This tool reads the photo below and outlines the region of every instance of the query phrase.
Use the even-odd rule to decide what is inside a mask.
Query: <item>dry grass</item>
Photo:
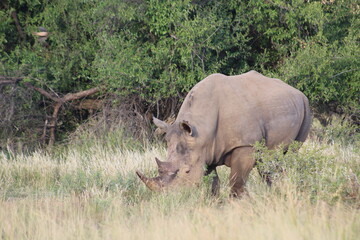
[[[360,226],[360,212],[349,209],[342,205],[330,206],[324,203],[312,204],[294,194],[285,200],[271,197],[253,196],[249,199],[207,206],[195,201],[185,202],[180,204],[176,203],[166,211],[160,204],[171,204],[166,201],[159,199],[143,202],[136,206],[130,206],[124,203],[120,197],[113,197],[103,209],[99,209],[96,200],[88,197],[71,196],[64,198],[27,198],[14,201],[2,201],[0,205],[1,212],[0,216],[3,239],[282,239],[358,239]],[[106,202],[108,197],[101,195],[102,201]]]
[[[67,150],[53,155],[40,152],[28,156],[24,155],[11,156],[4,154],[0,155],[0,239],[191,239],[358,239],[360,235],[360,222],[359,197],[344,191],[344,186],[351,183],[351,179],[343,184],[336,185],[334,190],[321,198],[316,198],[313,192],[306,188],[299,188],[290,176],[283,176],[270,190],[260,179],[255,169],[248,182],[249,196],[239,200],[228,199],[227,175],[229,170],[221,168],[222,189],[219,198],[210,198],[208,189],[209,184],[205,178],[203,186],[193,189],[184,189],[180,192],[163,194],[149,192],[136,178],[134,172],[139,169],[150,174],[155,174],[155,156],[164,157],[165,151],[162,147],[151,147],[138,151],[128,151],[126,147],[111,147],[98,144],[85,148],[74,146]],[[350,173],[359,178],[358,167],[360,163],[358,150],[354,146],[326,145],[312,140],[307,142],[301,151],[305,152],[319,148],[323,157],[331,159],[331,163],[336,165],[335,170]],[[336,177],[338,173],[329,171]]]

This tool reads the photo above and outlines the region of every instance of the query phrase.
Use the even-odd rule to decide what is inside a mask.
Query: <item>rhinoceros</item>
[[[167,143],[167,160],[163,162],[156,158],[159,176],[154,178],[148,178],[138,171],[136,172],[140,179],[152,190],[158,191],[175,187],[181,185],[195,185],[200,183],[204,175],[214,172],[213,176],[212,191],[215,195],[219,190],[219,179],[216,172],[216,166],[226,165],[231,168],[230,178],[231,196],[237,197],[242,195],[245,190],[245,184],[249,174],[255,164],[254,151],[253,145],[259,141],[264,141],[267,148],[273,149],[281,145],[285,150],[292,141],[304,142],[307,137],[311,123],[311,116],[308,99],[303,93],[278,79],[267,77],[255,71],[251,71],[240,75],[230,76],[219,74],[212,74],[195,85],[190,91],[186,97],[173,124],[169,124],[156,118],[152,118],[155,125],[166,132],[165,138]]]

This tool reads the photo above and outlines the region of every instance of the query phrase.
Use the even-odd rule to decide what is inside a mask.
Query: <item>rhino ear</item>
[[[187,133],[189,135],[193,137],[195,136],[195,129],[196,131],[195,127],[191,126],[188,121],[182,121],[180,124],[180,129],[181,129]]]
[[[162,130],[166,132],[169,126],[170,125],[165,122],[160,120],[155,117],[153,117],[153,121],[156,126]]]

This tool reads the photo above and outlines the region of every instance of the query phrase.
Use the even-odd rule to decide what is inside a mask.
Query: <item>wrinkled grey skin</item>
[[[308,100],[301,92],[290,86],[280,80],[266,77],[255,71],[251,71],[245,74],[234,76],[228,76],[220,74],[212,74],[194,86],[185,99],[178,114],[176,121],[170,125],[154,117],[154,123],[166,132],[166,138],[168,149],[166,163],[156,159],[159,169],[159,176],[155,178],[148,178],[139,172],[136,173],[148,187],[153,190],[169,189],[181,185],[197,185],[205,174],[215,171],[212,191],[215,195],[219,189],[219,180],[216,173],[216,166],[226,165],[231,168],[230,179],[231,195],[236,197],[241,195],[245,190],[244,186],[250,171],[255,166],[253,143],[264,140],[267,147],[272,149],[279,145],[287,147],[294,140],[304,142],[308,134],[311,123],[311,117]],[[270,179],[264,175],[270,184]]]

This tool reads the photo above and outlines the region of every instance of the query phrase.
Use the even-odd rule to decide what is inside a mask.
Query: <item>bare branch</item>
[[[50,137],[48,145],[50,148],[54,145],[55,141],[56,127],[58,118],[58,114],[62,105],[62,103],[61,102],[57,102],[54,107],[54,108],[51,120],[50,119],[50,124],[47,126],[50,127]]]
[[[13,84],[17,83],[13,80],[0,80],[0,85]]]
[[[29,83],[24,83],[24,85],[32,89],[37,91],[44,96],[56,102],[61,102],[61,98],[55,97],[43,89],[41,88],[36,87]]]
[[[25,86],[38,92],[47,98],[55,102],[53,109],[53,113],[51,118],[49,122],[45,121],[45,124],[42,136],[42,141],[46,136],[46,132],[48,128],[50,131],[50,133],[48,146],[51,147],[54,145],[55,141],[56,130],[59,112],[60,112],[61,108],[65,102],[76,100],[83,98],[96,93],[100,91],[100,88],[97,87],[82,91],[75,93],[69,93],[62,97],[57,96],[41,88],[35,86],[28,82],[23,83]],[[27,77],[12,77],[0,76],[0,84],[15,84]],[[52,92],[56,94],[51,88],[49,88]],[[39,81],[38,79],[33,78],[29,78]]]
[[[357,71],[359,69],[349,69],[351,70],[347,70],[339,73],[332,76],[331,78],[334,78],[346,73],[354,71]]]
[[[74,100],[74,101],[70,103],[75,107],[73,108],[80,109],[93,110],[97,110],[101,109],[104,104],[104,100],[98,99],[84,99],[82,100],[77,100],[79,101]]]
[[[0,76],[0,85],[12,84],[16,84],[17,83],[23,79],[23,77],[12,77]]]
[[[98,88],[92,88],[90,89],[75,93],[71,93],[67,94],[62,98],[60,99],[64,102],[68,101],[75,100],[91,95],[95,93],[99,92],[100,89]]]
[[[21,39],[24,41],[26,40],[26,36],[23,30],[22,29],[18,19],[16,11],[12,11],[11,14],[12,17],[15,23],[16,27]]]

